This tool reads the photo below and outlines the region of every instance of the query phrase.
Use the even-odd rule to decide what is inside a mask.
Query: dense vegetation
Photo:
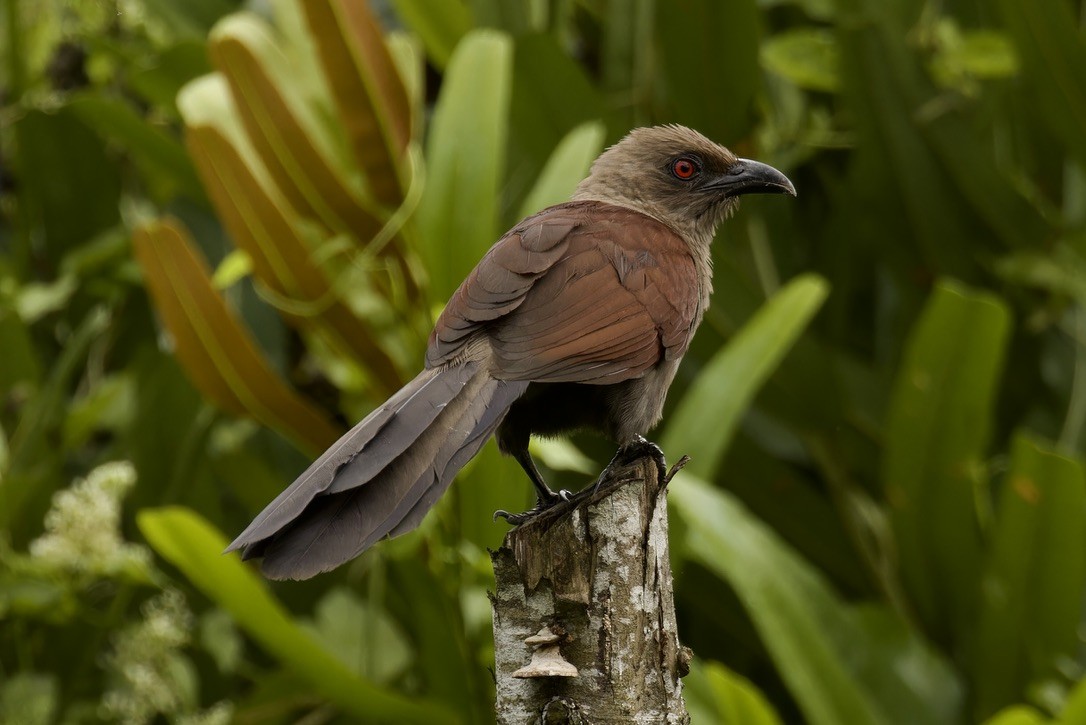
[[[489,445],[417,533],[380,545],[347,567],[309,582],[267,586],[250,567],[220,553],[226,541],[338,434],[416,372],[435,311],[498,234],[523,215],[565,197],[601,148],[635,125],[677,121],[789,173],[800,197],[750,199],[717,239],[714,303],[675,384],[658,438],[671,458],[695,457],[670,490],[681,637],[697,654],[686,692],[695,723],[1086,723],[1083,595],[1086,564],[1086,6],[1064,0],[516,0],[237,2],[233,0],[5,0],[0,28],[0,722],[95,722],[485,722],[493,718],[487,552],[505,531],[489,514],[530,503],[523,474]],[[608,443],[588,437],[539,445],[539,458],[567,488],[582,485],[612,454]]]

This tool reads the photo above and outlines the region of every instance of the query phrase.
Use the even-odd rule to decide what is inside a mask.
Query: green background
[[[695,723],[1086,723],[1083,595],[1086,566],[1086,5],[1065,0],[394,0],[369,4],[347,0],[3,0],[0,24],[0,722],[488,722],[494,719],[488,554],[505,532],[490,512],[531,505],[525,476],[489,444],[415,533],[380,545],[341,569],[308,582],[270,584],[221,548],[336,436],[418,372],[433,316],[490,244],[521,216],[566,198],[600,150],[637,125],[678,122],[786,172],[799,197],[749,197],[715,240],[715,297],[671,392],[664,421],[654,435],[670,458],[694,457],[669,491],[680,637],[696,654],[685,695]],[[577,489],[614,453],[607,441],[582,436],[533,448],[553,483]]]

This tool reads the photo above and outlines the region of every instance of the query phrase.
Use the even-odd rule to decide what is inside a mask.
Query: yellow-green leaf
[[[228,412],[247,415],[297,441],[310,451],[322,451],[339,437],[340,431],[327,415],[290,388],[272,369],[249,334],[213,287],[206,262],[200,257],[178,222],[164,219],[136,229],[133,239],[134,249],[156,307],[175,344],[177,357],[196,386],[206,397]]]
[[[158,554],[175,566],[201,591],[230,614],[239,626],[285,667],[307,682],[320,695],[360,720],[411,723],[451,723],[457,721],[446,710],[382,687],[356,674],[295,623],[283,606],[272,596],[267,587],[236,555],[222,555],[227,542],[221,534],[195,513],[181,506],[143,510],[136,519],[141,532]]]

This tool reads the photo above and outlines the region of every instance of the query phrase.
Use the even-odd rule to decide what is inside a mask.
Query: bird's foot
[[[606,481],[614,477],[617,470],[629,465],[638,459],[647,456],[652,458],[656,466],[659,478],[666,481],[670,480],[664,453],[658,445],[638,435],[630,442],[620,447],[610,462],[601,474],[591,489],[594,493]]]
[[[513,513],[503,510],[494,511],[493,517],[495,521],[500,517],[515,526],[523,523],[557,505],[573,502],[577,496],[564,488],[557,493],[547,489],[545,494],[537,494],[536,505],[530,510],[520,513]]]

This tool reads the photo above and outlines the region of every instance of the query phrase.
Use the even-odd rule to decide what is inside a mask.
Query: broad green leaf
[[[1078,21],[1068,3],[1054,2],[1023,3],[1018,0],[1001,0],[997,4],[1007,30],[1012,38],[1022,64],[1028,75],[1031,95],[1038,103],[1036,116],[1079,162],[1086,167],[1086,135],[1082,132],[1086,125],[1086,44]]]
[[[206,263],[197,254],[183,229],[175,222],[167,220],[152,223],[137,230],[133,239],[136,256],[142,267],[149,290],[164,324],[173,337],[177,356],[198,389],[227,412],[247,415],[301,443],[311,451],[322,451],[339,437],[339,431],[327,415],[290,388],[272,369],[250,335],[212,285]]]
[[[1074,686],[1067,698],[1064,708],[1057,721],[1061,725],[1086,725],[1086,678],[1083,678]]]
[[[613,139],[628,130],[628,126],[617,123],[602,93],[596,88],[584,67],[568,54],[558,38],[552,33],[536,33],[517,37],[514,50],[512,93],[510,106],[508,198],[523,198],[538,180],[542,170],[558,146],[578,126],[602,119],[609,125],[605,137]],[[510,225],[520,220],[520,216],[506,220]],[[523,207],[517,206],[511,211],[518,211]]]
[[[422,39],[428,55],[436,67],[443,70],[449,62],[458,43],[472,29],[472,18],[468,7],[464,0],[442,0],[438,3],[431,0],[393,0],[392,4],[401,20]]]
[[[401,188],[409,183],[404,157],[412,133],[411,110],[405,88],[383,38],[381,29],[366,3],[349,0],[329,0],[325,2],[302,2],[303,7],[339,116],[339,122],[346,131],[350,147],[374,197],[382,203],[394,209],[403,199]]]
[[[196,201],[202,200],[204,196],[196,173],[181,144],[176,137],[139,115],[129,103],[97,93],[86,92],[73,99],[68,105],[80,118],[99,133],[103,139],[116,143],[126,150],[133,163],[139,167],[150,184],[156,189],[163,200],[169,200],[173,194],[179,192]]]
[[[254,276],[278,296],[277,301],[290,324],[321,334],[333,348],[364,365],[380,395],[396,391],[402,382],[396,367],[365,320],[358,317],[340,298],[341,293],[317,259],[314,250],[299,230],[299,220],[290,205],[270,182],[269,173],[237,122],[225,82],[221,76],[207,76],[187,86],[178,101],[187,126],[190,152],[219,214],[235,242],[252,260]]]
[[[828,285],[823,279],[813,275],[803,275],[793,280],[770,299],[732,339],[729,343],[705,365],[670,418],[660,443],[665,451],[683,451],[691,456],[690,471],[712,480],[740,420],[758,390],[804,330],[828,293]]]
[[[434,111],[427,143],[427,176],[425,189],[416,215],[424,257],[431,275],[432,298],[446,300],[492,244],[497,241],[499,200],[504,161],[511,77],[512,41],[497,31],[478,30],[464,37],[450,61]]]
[[[880,609],[853,610],[828,586],[819,573],[725,492],[712,488],[683,472],[669,489],[669,499],[685,526],[687,555],[732,585],[783,680],[811,725],[882,723],[955,723],[962,692],[950,667],[929,650],[895,615]]]
[[[982,718],[1026,696],[1027,685],[1060,675],[1060,660],[1072,661],[1078,649],[1080,606],[1086,586],[1086,474],[1080,462],[1060,455],[1021,434],[1013,443],[1011,461],[998,506],[982,584],[976,653],[973,666],[977,715]]]
[[[831,32],[818,27],[799,27],[774,35],[763,42],[760,53],[762,64],[770,71],[788,79],[798,87],[816,91],[835,92],[840,89],[840,58],[835,39]]]
[[[701,661],[696,659],[691,664],[690,674],[683,679],[683,694],[692,723],[716,723],[720,725],[781,725],[782,721],[768,700],[750,681],[716,662]]]
[[[286,610],[271,594],[264,583],[235,555],[222,555],[227,541],[218,531],[192,511],[178,506],[143,510],[136,518],[141,532],[155,551],[178,569],[204,594],[232,615],[237,624],[284,666],[309,683],[313,690],[358,718],[417,723],[448,723],[456,720],[445,710],[378,686],[356,675],[294,622]]]
[[[695,128],[715,141],[733,145],[749,136],[755,119],[755,99],[762,86],[762,75],[759,71],[758,58],[761,24],[755,0],[673,0],[655,4],[655,52],[659,55],[657,78],[647,78],[632,90],[636,94],[649,83],[662,98],[662,117]],[[644,49],[649,45],[641,41],[632,48],[637,57],[652,57]]]
[[[306,627],[325,648],[353,671],[365,678],[383,686],[394,682],[410,664],[413,654],[398,626],[385,611],[360,598],[348,589],[338,587],[327,593],[316,606],[313,626]]]
[[[22,725],[49,725],[54,722],[59,703],[57,681],[55,675],[16,671],[6,677],[0,688],[0,721],[7,723],[18,723]]]
[[[838,26],[838,42],[841,52],[842,87],[857,123],[859,156],[869,171],[879,171],[879,178],[867,181],[884,198],[889,184],[897,187],[888,202],[899,206],[911,239],[915,239],[930,265],[943,274],[968,274],[976,268],[976,259],[965,244],[947,244],[947,239],[973,239],[977,245],[1016,247],[1040,242],[1050,231],[1039,211],[1017,189],[994,152],[995,143],[977,143],[976,120],[945,102],[945,92],[935,87],[907,42],[908,29],[900,18],[879,0],[840,0],[842,22]]]
[[[463,573],[445,571],[434,561],[426,562],[418,553],[405,558],[392,560],[389,570],[387,611],[396,618],[406,636],[411,640],[426,691],[441,702],[450,704],[469,722],[486,722],[494,717],[492,691],[488,691],[490,676],[483,666],[472,666],[472,648],[465,631],[464,613],[457,595]]]
[[[910,336],[905,356],[896,378],[886,426],[883,479],[896,541],[902,578],[919,615],[931,633],[944,642],[964,634],[974,621],[981,563],[981,547],[976,498],[987,494],[987,475],[983,467],[995,397],[1010,325],[1007,307],[995,296],[972,291],[958,284],[942,283],[936,288]]]
[[[1024,705],[1016,705],[1003,710],[983,722],[983,725],[1040,725],[1051,722],[1035,709]]]
[[[602,149],[605,130],[601,122],[587,122],[570,131],[554,150],[521,207],[520,217],[527,217],[545,208],[568,200],[580,181],[586,177],[593,161]]]

